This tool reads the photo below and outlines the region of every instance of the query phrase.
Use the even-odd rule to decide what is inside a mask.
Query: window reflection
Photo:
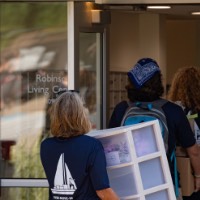
[[[49,191],[48,188],[15,188],[1,188],[1,199],[4,200],[46,200],[48,199],[48,195]]]
[[[0,156],[1,162],[0,173],[0,177],[37,178],[44,178],[44,173],[40,163],[39,150],[41,139],[49,134],[49,123],[48,116],[46,112],[59,90],[67,87],[67,3],[45,3],[41,2],[33,3],[1,3],[0,4],[1,25],[0,52],[0,89],[1,93],[0,100],[0,111],[1,115],[0,122],[0,139],[1,145]],[[21,196],[17,199],[23,199]]]
[[[100,77],[100,57],[99,52],[96,50],[101,48],[99,47],[100,39],[100,33],[80,33],[80,73],[79,71],[80,77],[80,92],[83,97],[84,97],[86,105],[89,109],[90,117],[90,121],[91,119],[93,129],[100,129],[100,103],[101,96]]]

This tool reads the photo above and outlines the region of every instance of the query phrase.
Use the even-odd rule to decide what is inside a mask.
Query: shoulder
[[[84,151],[89,153],[89,154],[93,152],[95,154],[100,151],[103,151],[103,146],[101,142],[99,142],[101,141],[91,136],[85,135],[84,135],[80,137],[81,139],[81,143],[80,141],[78,146],[81,147],[79,148],[86,150]]]
[[[165,112],[169,113],[167,112],[174,112],[172,113],[176,112],[180,113],[184,113],[184,112],[181,106],[173,102],[169,101],[167,101],[163,106],[164,113]]]
[[[123,119],[124,114],[126,111],[128,107],[128,105],[127,101],[123,101],[119,103],[115,106],[115,107],[112,113],[109,123],[109,128],[119,127],[121,123],[122,117]]]
[[[97,146],[101,146],[101,142],[97,139],[88,135],[81,135],[83,136],[78,136],[78,138],[77,139],[79,140],[80,146],[82,143],[85,147],[86,146],[94,148]]]
[[[169,101],[163,106],[163,110],[166,117],[167,122],[175,125],[176,124],[178,126],[184,126],[186,130],[187,128],[188,130],[189,123],[185,113],[182,107],[179,105],[170,101]]]
[[[41,143],[41,146],[48,145],[56,140],[55,139],[54,137],[52,137],[44,139]]]
[[[81,135],[83,136],[78,136],[79,139],[85,142],[94,143],[94,144],[99,142],[99,140],[91,136],[87,135]]]
[[[128,102],[127,101],[123,101],[119,103],[115,106],[115,110],[119,110],[126,109],[128,106]]]
[[[119,115],[123,115],[124,114],[126,110],[129,106],[127,101],[123,101],[119,103],[115,106],[115,107],[113,111],[114,114]]]
[[[44,151],[48,149],[53,149],[55,145],[56,141],[57,140],[53,137],[49,137],[51,138],[47,138],[42,141],[40,145],[40,151]]]
[[[179,123],[179,122],[181,123],[186,121],[187,119],[187,118],[182,107],[179,105],[173,102],[169,101],[166,101],[168,102],[164,104],[162,108],[168,122],[170,121],[174,124],[175,123]]]
[[[55,149],[55,138],[47,138],[43,140],[40,145],[40,153],[42,157],[47,154],[45,153],[48,152],[52,149]]]

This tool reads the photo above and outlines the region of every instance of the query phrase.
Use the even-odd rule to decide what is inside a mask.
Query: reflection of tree
[[[96,86],[96,76],[98,75],[97,68],[97,55],[98,57],[97,53],[97,34],[95,33],[81,33],[80,36],[80,87],[80,92],[83,97],[84,97],[87,108],[88,107],[90,114],[90,119],[92,123],[92,127],[95,128],[97,127],[97,98],[96,94],[100,92],[101,91],[96,91],[97,87]]]
[[[92,113],[96,111],[96,90],[95,92],[96,86],[96,73],[93,71],[88,70],[86,69],[82,69],[80,73],[80,89],[81,95],[83,95],[85,99],[86,106],[87,106],[91,114]]]
[[[50,90],[47,101],[45,111],[45,124],[41,138],[42,139],[50,136],[50,119],[49,110],[53,102],[59,95],[61,93],[68,90],[68,75],[66,71],[57,72],[55,71],[51,71],[53,72],[49,73],[50,75],[53,75],[53,77],[61,78],[58,80],[63,80],[60,82],[51,82],[49,86],[48,86]],[[42,72],[44,76],[48,74],[47,72],[44,71]]]
[[[5,21],[5,23],[1,23],[1,27],[2,31],[6,31],[6,32],[23,28],[36,28],[43,27],[41,28],[52,26],[53,24],[53,27],[57,26],[65,25],[66,27],[67,17],[67,4],[63,2],[64,3],[58,2],[60,3],[51,2],[53,3],[47,2],[49,3],[39,2],[26,3],[24,2],[15,2],[13,3],[2,3],[0,8],[1,14],[2,22]]]
[[[87,65],[91,67],[89,68],[95,70],[96,62],[96,34],[86,33],[81,33],[80,44],[80,59],[82,63],[83,61],[84,65]]]
[[[41,142],[40,138],[40,134],[36,133],[35,133],[34,137],[31,137],[31,139],[28,137],[19,138],[17,143],[12,149],[12,156],[11,163],[13,164],[14,168],[14,177],[31,178],[45,178],[45,174],[42,166],[40,160],[40,146]],[[13,189],[9,189],[9,197],[11,197],[6,199],[12,199],[27,200],[27,198],[30,200],[43,200],[48,199],[48,188],[29,188],[27,191],[27,188],[16,188],[13,193]]]
[[[27,14],[25,18],[24,25],[27,29],[28,27],[28,29],[33,27],[33,25],[37,24],[37,17],[39,9],[40,9],[38,5],[37,7],[37,4],[31,3],[32,4],[28,4],[27,7]]]
[[[44,3],[46,2],[17,2],[9,3],[1,3],[0,9],[1,17],[1,35],[0,50],[1,48],[0,57],[0,76],[1,90],[3,90],[2,96],[0,102],[0,109],[3,109],[7,103],[14,101],[18,98],[27,99],[32,98],[31,94],[28,95],[26,90],[27,80],[26,75],[28,70],[30,80],[34,75],[37,68],[45,67],[52,68],[56,67],[62,69],[66,66],[66,60],[65,56],[66,52],[65,45],[59,45],[64,44],[63,40],[66,40],[67,10],[67,2],[60,3],[52,2]],[[33,60],[30,59],[37,55],[30,52],[36,47],[44,47],[46,52],[42,53],[38,51],[37,56],[41,56],[40,57],[33,70],[29,69],[28,65],[33,64]],[[41,65],[46,65],[52,53],[56,54],[53,58],[48,66],[39,66]],[[17,74],[14,71],[13,67],[19,68]],[[26,50],[26,57],[20,54]],[[55,63],[55,60],[57,55],[59,56]],[[15,91],[11,91],[12,87]],[[45,40],[43,39],[45,34]],[[63,30],[58,29],[59,27]],[[19,84],[21,84],[21,89]]]
[[[25,62],[25,66],[23,69],[21,60],[20,59],[19,71],[13,72],[12,65],[16,65],[16,61],[19,61],[20,50],[30,50],[34,47],[41,46],[45,46],[47,53],[53,51],[60,56],[55,58],[54,58],[47,67],[63,69],[66,65],[66,50],[67,10],[67,3],[65,2],[13,2],[1,2],[0,9],[1,24],[0,37],[0,78],[1,86],[0,90],[5,89],[3,94],[1,92],[0,106],[3,108],[10,101],[16,104],[7,106],[2,115],[14,114],[18,108],[23,111],[30,113],[39,109],[43,112],[43,100],[41,105],[36,105],[39,98],[37,94],[30,98],[27,88],[28,79],[31,86],[35,86],[35,75],[38,69],[39,64],[38,62],[33,71],[27,68],[29,63],[33,64],[32,60],[27,58]],[[14,168],[15,177],[32,178],[40,178],[45,177],[39,158],[39,153],[41,138],[41,133],[35,133],[37,136],[36,140],[29,136],[22,143],[18,143],[13,149],[12,160]],[[25,188],[19,188],[10,192],[13,198],[5,198],[8,199],[18,199],[22,200],[29,199],[47,199],[48,189],[38,188],[29,189]],[[50,55],[44,54],[38,52],[38,56],[42,56],[38,60],[45,64]],[[30,140],[35,142],[32,146],[27,146]],[[32,122],[28,119],[25,125],[32,124]],[[23,96],[26,103],[20,101]],[[9,137],[7,129],[3,129],[6,133]],[[34,97],[36,101],[31,101],[29,100]],[[5,102],[3,102],[3,98],[7,98]],[[20,131],[18,136],[16,135],[18,138],[21,133]],[[45,189],[45,196],[42,196],[44,192]],[[50,87],[49,85],[45,85],[45,87]],[[26,55],[30,56],[30,52]],[[20,103],[20,107],[16,106]],[[5,168],[5,172],[9,171]],[[46,58],[45,60],[41,58]]]
[[[37,29],[43,28],[43,29],[47,28],[51,28],[66,27],[67,23],[67,2],[58,3],[54,2],[36,2],[32,3],[18,2],[12,3],[1,3],[0,9],[1,17],[1,41],[0,45],[3,50],[11,41],[9,40],[14,38],[23,32],[28,31],[33,31]]]

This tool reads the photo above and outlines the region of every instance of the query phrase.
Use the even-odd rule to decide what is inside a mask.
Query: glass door
[[[101,127],[102,121],[101,115],[102,101],[102,61],[101,63],[102,57],[101,51],[102,47],[101,43],[102,45],[101,39],[102,41],[101,33],[82,33],[81,31],[80,36],[80,49],[79,53],[80,57],[79,70],[79,81],[80,93],[84,98],[86,106],[89,110],[90,119],[92,123],[92,128],[95,129],[99,129],[103,127]]]

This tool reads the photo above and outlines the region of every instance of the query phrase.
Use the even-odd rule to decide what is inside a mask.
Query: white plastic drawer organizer
[[[107,162],[107,169],[111,186],[119,196],[123,200],[174,200],[176,199],[167,160],[163,142],[158,121],[154,121],[137,124],[138,125],[127,126],[111,129],[92,131],[89,135],[100,140],[103,145]]]

